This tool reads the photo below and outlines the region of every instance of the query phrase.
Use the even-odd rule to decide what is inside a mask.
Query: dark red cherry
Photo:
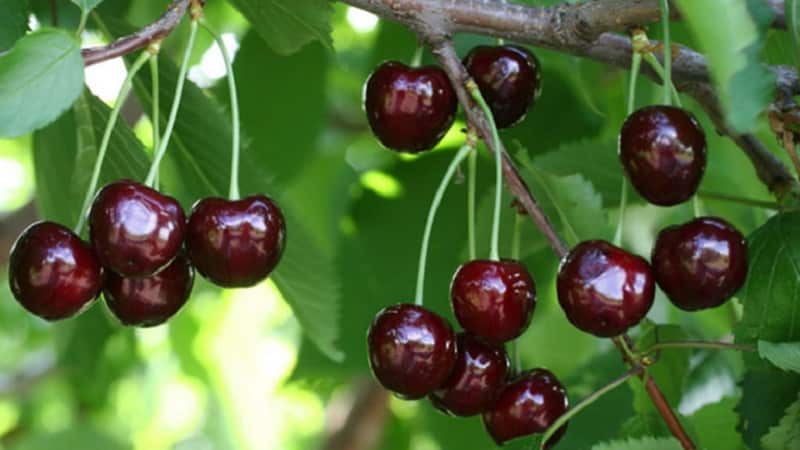
[[[399,304],[381,310],[374,319],[368,333],[368,348],[370,365],[376,378],[385,388],[406,399],[416,399],[424,397],[442,385],[452,372],[456,359],[456,341],[454,333],[449,324],[438,315],[420,306],[409,304]]]
[[[181,207],[175,199],[134,181],[124,180],[108,184],[97,193],[90,210],[89,223],[90,239],[97,255],[103,265],[126,277],[144,277],[154,274],[169,264],[179,251],[183,243],[185,227],[185,216]]]
[[[146,327],[162,324],[179,311],[189,298],[193,286],[194,274],[193,268],[184,253],[180,252],[167,267],[156,274],[145,278],[125,278],[111,271],[106,272],[104,295],[106,303],[111,311],[123,324],[135,326]]]
[[[231,201],[219,198],[205,198],[196,203],[190,216],[186,237],[186,244],[190,258],[200,274],[214,283],[224,287],[244,287],[251,286],[266,278],[278,264],[284,249],[286,234],[284,217],[279,207],[269,198],[263,195],[254,195],[241,200]]]
[[[597,240],[582,242],[571,251],[561,265],[557,279],[557,293],[559,302],[571,323],[582,330],[600,337],[612,337],[623,333],[640,322],[646,315],[653,303],[655,291],[655,282],[650,266],[643,258],[629,253],[607,242]]]
[[[462,332],[457,335],[457,357],[454,369],[447,381],[438,389],[431,394],[430,398],[435,407],[446,413],[458,416],[469,416],[481,413],[489,407],[506,381],[509,364],[505,350],[501,347],[494,347],[484,343],[467,333]]]
[[[66,227],[52,222],[39,222],[30,226],[21,233],[12,247],[9,262],[9,284],[14,297],[25,309],[46,320],[58,320],[73,316],[89,306],[98,295],[102,287],[102,268],[91,247]]]
[[[738,291],[744,283],[748,269],[746,241],[742,234],[726,221],[713,217],[702,217],[682,225],[666,228],[659,233],[652,255],[653,270],[658,284],[677,307],[689,311],[711,308],[721,305]]]
[[[489,260],[474,260],[461,265],[455,274],[451,284],[451,297],[453,310],[460,325],[467,331],[491,344],[499,345],[520,336],[527,328],[531,320],[536,304],[536,294],[535,283],[526,269],[520,262],[512,260],[493,261]]]
[[[394,60],[380,64],[366,82],[364,96],[364,105],[372,131],[384,146],[397,151],[416,153],[433,148],[449,129],[453,122],[457,107],[457,98],[448,78],[443,70],[435,66],[412,68]]]
[[[653,204],[664,206],[670,206],[684,202],[696,192],[702,178],[706,165],[706,141],[704,132],[697,121],[691,113],[683,109],[670,106],[649,106],[638,110],[629,116],[623,124],[619,138],[619,156],[623,166],[632,184],[643,197]]]
[[[482,417],[485,428],[496,443],[500,445],[512,439],[537,433],[544,433],[568,408],[568,399],[566,390],[552,373],[545,369],[535,369],[519,375],[516,379],[505,386],[490,409],[484,412]],[[563,435],[566,429],[565,424],[548,442],[548,446],[554,445]]]
[[[523,119],[531,106],[539,95],[541,88],[541,79],[540,64],[538,60],[531,52],[524,48],[511,45],[502,46],[480,46],[473,48],[464,60],[464,64],[479,88],[484,98],[492,110],[496,124],[500,128],[510,127]]]

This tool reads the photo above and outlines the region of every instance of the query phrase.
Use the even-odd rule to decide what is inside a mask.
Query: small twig
[[[642,355],[647,355],[665,349],[706,349],[729,350],[734,350],[752,352],[756,352],[757,348],[751,345],[737,344],[722,342],[700,341],[670,341],[666,342],[658,342],[640,353]]]

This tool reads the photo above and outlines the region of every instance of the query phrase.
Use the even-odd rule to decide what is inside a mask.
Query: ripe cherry
[[[184,253],[180,252],[167,267],[156,274],[145,278],[125,278],[111,271],[106,272],[104,291],[106,303],[111,311],[123,324],[135,326],[146,327],[162,324],[175,314],[185,304],[189,297],[193,286],[194,274],[193,268]]]
[[[491,109],[498,128],[506,128],[512,126],[522,120],[540,93],[541,89],[541,79],[540,64],[538,60],[531,52],[524,48],[511,45],[502,46],[480,46],[473,48],[464,60],[464,64],[480,89],[481,93]]]
[[[621,334],[631,327],[639,323],[646,315],[653,303],[655,291],[655,281],[649,264],[643,258],[631,254],[607,242],[595,240],[581,243],[570,252],[561,265],[557,279],[557,293],[559,302],[569,321],[579,329],[600,337],[612,337]]]
[[[456,340],[453,330],[445,320],[436,314],[420,306],[409,304],[399,304],[384,309],[377,314],[368,332],[368,348],[370,365],[376,378],[385,388],[406,399],[419,399],[429,394],[443,384],[451,373],[456,362]]]
[[[372,131],[384,146],[402,152],[416,153],[433,148],[449,129],[453,122],[457,107],[457,97],[444,70],[434,66],[411,68],[399,62],[390,61],[383,63],[377,67],[366,82],[364,94],[364,105]]]
[[[451,296],[453,311],[459,323],[467,331],[491,344],[498,345],[520,336],[527,328],[531,320],[536,304],[536,294],[535,283],[526,269],[520,262],[512,260],[494,261],[490,260],[474,260],[461,265],[455,274],[451,284]]]
[[[12,248],[9,261],[9,284],[14,297],[25,309],[46,320],[59,320],[73,316],[89,306],[98,295],[102,287],[102,268],[91,247],[66,227],[52,222],[39,222],[30,226],[21,233]]]
[[[535,369],[530,371],[523,373],[504,387],[491,408],[483,413],[482,417],[485,428],[496,443],[500,445],[512,439],[532,434],[545,432],[568,408],[568,397],[565,389],[554,375],[546,369]],[[547,445],[552,446],[561,438],[566,430],[565,424],[558,432],[549,439]]]
[[[181,207],[175,199],[134,181],[125,180],[115,182],[107,185],[99,191],[94,200],[90,211],[89,224],[90,239],[99,259],[103,265],[126,277],[145,277],[154,274],[169,264],[179,251],[183,243],[185,226],[185,216]]]
[[[458,416],[469,416],[481,413],[489,407],[506,381],[509,364],[505,350],[501,347],[494,347],[486,344],[467,333],[462,332],[457,335],[457,357],[455,366],[450,376],[444,384],[429,396],[435,407],[446,413]]]
[[[208,198],[200,200],[193,208],[188,224],[186,236],[187,249],[191,260],[201,275],[218,285],[225,287],[245,287],[254,285],[267,277],[279,262],[285,245],[286,233],[284,217],[279,207],[269,198],[263,195],[254,195],[241,200],[231,201],[219,198]]]
[[[653,269],[658,284],[677,307],[689,311],[711,308],[721,305],[738,291],[744,283],[748,271],[747,252],[747,245],[743,235],[730,224],[722,219],[713,217],[702,217],[682,225],[669,227],[659,233],[652,255]]]
[[[692,114],[685,110],[670,106],[649,106],[638,110],[629,116],[623,124],[619,138],[619,156],[623,166],[632,184],[643,197],[653,204],[664,206],[670,206],[686,201],[696,192],[702,178],[706,164],[706,141],[704,132]]]

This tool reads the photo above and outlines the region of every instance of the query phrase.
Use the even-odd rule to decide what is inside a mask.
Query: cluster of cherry
[[[418,305],[400,304],[379,311],[368,332],[369,361],[377,381],[403,399],[418,399],[428,396],[436,408],[458,417],[481,414],[486,430],[498,444],[523,436],[546,431],[568,408],[566,391],[553,374],[543,368],[512,374],[503,344],[520,336],[530,323],[535,304],[535,284],[522,263],[511,260],[474,260],[461,265],[453,278],[450,291],[454,315],[465,331],[455,336],[449,324],[440,316]],[[557,278],[557,298],[569,321],[581,330],[600,337],[620,336],[644,318],[653,304],[656,282],[678,308],[691,311],[719,306],[736,293],[747,275],[747,246],[742,234],[726,221],[715,217],[700,217],[682,225],[669,227],[660,232],[651,256],[652,264],[604,240],[585,241],[574,247],[562,261]],[[706,166],[706,142],[704,132],[690,112],[671,106],[648,106],[633,113],[626,120],[619,135],[619,156],[627,177],[642,196],[655,205],[666,206],[679,204],[694,196]],[[456,96],[445,73],[437,67],[410,68],[398,62],[385,62],[375,69],[365,85],[365,108],[372,131],[386,148],[415,153],[434,147],[452,124],[457,106]],[[463,62],[492,111],[498,129],[520,122],[540,91],[539,61],[528,51],[517,46],[480,47],[473,49]],[[551,447],[565,434],[566,423],[545,443]]]
[[[266,196],[258,195],[231,201],[219,198],[205,198],[195,204],[187,222],[183,209],[175,199],[137,182],[124,180],[108,184],[97,193],[89,212],[89,244],[65,226],[51,222],[37,222],[23,231],[12,248],[9,265],[9,282],[13,295],[25,309],[46,320],[58,320],[71,317],[89,307],[102,291],[111,312],[125,325],[150,326],[161,324],[174,315],[188,301],[193,285],[195,267],[205,278],[222,287],[249,287],[267,277],[277,264],[282,254],[286,235],[284,218],[278,206]]]

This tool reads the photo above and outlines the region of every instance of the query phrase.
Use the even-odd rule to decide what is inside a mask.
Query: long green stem
[[[198,27],[197,19],[190,22],[190,35],[184,53],[182,62],[180,68],[176,86],[175,94],[165,130],[160,142],[160,145],[154,153],[153,161],[145,181],[145,185],[153,186],[159,167],[167,148],[177,118],[177,114],[179,109],[190,58],[193,49]]]
[[[542,439],[540,448],[544,450],[549,439],[563,426],[573,417],[607,393],[613,390],[624,383],[631,378],[638,375],[644,370],[644,366],[636,366],[626,372],[614,380],[605,385],[582,400],[557,419],[545,432]]]
[[[491,128],[495,158],[496,172],[495,201],[492,225],[490,256],[491,260],[499,260],[499,239],[500,217],[502,198],[502,159],[500,139],[497,127],[491,110],[474,81],[470,80],[466,86],[471,96],[481,108]]]
[[[240,122],[238,100],[235,78],[231,59],[220,36],[213,31],[207,24],[203,23],[202,25],[215,41],[220,49],[226,68],[229,87],[229,91],[232,113],[232,155],[230,181],[229,194],[229,198],[235,200],[240,198],[239,181],[240,149]]]
[[[158,59],[158,55],[154,54],[150,61],[151,76],[152,96],[152,110],[151,114],[152,132],[152,145],[153,149],[158,148],[160,143],[160,96]],[[153,184],[158,185],[158,174]]]
[[[640,355],[646,355],[665,349],[708,349],[733,350],[753,352],[757,351],[757,347],[749,345],[707,341],[670,341],[668,342],[659,342],[642,351]]]
[[[410,66],[413,67],[419,67],[421,64],[423,56],[424,47],[421,43],[419,44],[418,44],[412,57],[411,63]]]
[[[107,151],[112,133],[121,109],[132,87],[132,82],[135,75],[139,70],[143,66],[150,56],[149,52],[143,51],[131,67],[124,81],[113,108],[109,116],[95,163],[89,185],[84,198],[80,212],[80,217],[75,229],[76,234],[80,235],[87,219],[89,208],[97,188],[102,167]]]
[[[445,191],[451,180],[458,166],[465,158],[472,149],[470,145],[464,145],[457,153],[447,169],[434,195],[428,214],[423,235],[419,259],[417,282],[415,300],[415,304],[419,305],[423,304],[424,285],[426,269],[426,262],[431,232],[435,217]]]
[[[662,82],[666,83],[666,72],[664,68],[655,56],[651,53],[645,53],[643,56],[644,59],[662,79]],[[677,106],[682,107],[682,103],[680,99],[679,94],[677,90],[674,85],[670,82],[668,86],[672,94],[674,102]]]
[[[475,231],[476,209],[477,159],[477,148],[475,148],[469,153],[468,162],[468,191],[467,212],[468,220],[468,235],[469,257],[471,261],[477,258],[476,242],[476,229]]]
[[[634,110],[635,106],[635,102],[637,81],[640,70],[642,57],[640,53],[634,52],[632,58],[631,67],[631,71],[628,90],[627,109],[627,115],[630,116]],[[621,193],[619,209],[619,216],[614,238],[614,245],[621,246],[624,230],[625,212],[627,204],[628,190],[628,179],[623,175],[621,183]]]
[[[669,0],[661,0],[661,16],[663,31],[664,63],[664,74],[663,78],[664,82],[664,105],[671,105],[671,92],[672,88],[671,71],[672,60],[669,13]]]

